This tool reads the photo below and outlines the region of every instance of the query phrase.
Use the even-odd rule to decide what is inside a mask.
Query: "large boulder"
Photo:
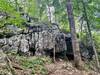
[[[57,52],[58,52],[62,51],[66,49],[66,45],[65,47],[66,43],[65,40],[64,36],[65,37],[64,33],[61,33],[57,24],[53,24],[50,26],[49,26],[46,24],[37,24],[32,26],[27,27],[28,30],[26,30],[22,32],[19,34],[19,31],[18,34],[16,34],[8,38],[7,37],[0,39],[0,48],[5,51],[8,50],[15,50],[19,52],[26,53],[30,52],[30,48],[31,49],[31,53],[33,48],[33,52],[36,51],[35,54],[37,55],[41,55],[45,53],[45,49],[46,51],[51,50],[52,52],[55,47],[56,51]]]
[[[92,59],[94,54],[93,47],[91,46],[87,46],[81,41],[79,41],[79,46],[81,55],[83,60],[86,59]],[[66,40],[67,50],[66,55],[71,57],[71,55],[73,59],[74,54],[73,53],[72,42],[71,38],[71,34],[68,34],[66,38],[65,36]]]
[[[53,52],[54,48],[56,53],[64,52],[66,50],[67,55],[73,55],[72,43],[71,38],[71,34],[69,33],[70,34],[66,34],[62,32],[61,32],[57,24],[53,24],[50,26],[46,24],[42,23],[38,23],[36,24],[27,25],[27,29],[25,30],[17,33],[13,35],[8,38],[9,37],[1,38],[0,41],[0,49],[4,50],[2,51],[12,50],[16,50],[18,52],[22,54],[22,53],[26,55],[26,54],[31,55],[29,54],[35,55],[33,54],[38,55],[44,55],[48,52]],[[80,44],[80,48],[82,57],[89,58],[91,58],[93,56],[93,52],[92,49],[89,48],[82,44],[82,41]]]

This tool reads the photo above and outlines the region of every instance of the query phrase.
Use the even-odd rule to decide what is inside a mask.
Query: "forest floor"
[[[38,57],[34,56],[32,57],[28,57],[16,55],[7,55],[9,59],[8,65],[9,64],[11,69],[9,69],[9,72],[11,72],[14,74],[9,73],[9,74],[5,71],[7,70],[5,70],[2,70],[6,68],[4,68],[4,65],[3,67],[3,69],[2,68],[1,70],[2,65],[1,67],[2,62],[1,64],[0,62],[0,75],[96,75],[100,75],[100,74],[91,70],[79,70],[77,69],[72,65],[73,61],[66,61],[61,59],[57,59],[55,63],[53,63],[51,58],[49,57]],[[3,63],[3,66],[4,64],[5,60]],[[5,72],[3,74],[3,71]]]
[[[47,75],[100,75],[99,73],[93,71],[79,70],[74,67],[73,66],[71,62],[66,62],[62,60],[63,61],[58,61],[55,63],[49,64],[51,65],[46,65],[47,70],[48,68],[49,74]]]
[[[100,75],[100,74],[91,70],[92,71],[88,70],[89,71],[83,70],[79,70],[74,67],[73,67],[72,63],[67,61],[67,62],[61,59],[59,60],[54,63],[48,63],[44,64],[45,69],[47,70],[47,74],[45,72],[44,74],[40,72],[37,72],[41,70],[39,69],[36,70],[38,71],[33,74],[32,75]],[[18,75],[30,75],[31,72],[32,74],[32,70],[30,69],[25,70],[24,68],[24,70],[19,66],[21,65],[15,64],[16,65],[13,64],[16,72],[17,74]],[[40,67],[41,67],[41,66],[40,65]]]
[[[46,69],[48,73],[47,74],[43,74],[37,73],[32,75],[100,75],[99,73],[93,71],[87,70],[89,71],[83,70],[79,70],[74,67],[73,66],[71,62],[67,62],[60,59],[61,60],[54,62],[56,63],[45,64],[44,66]],[[16,64],[15,70],[17,74],[18,75],[24,75],[24,74],[26,75],[30,75],[31,70],[30,69],[28,70],[24,70],[20,69],[20,68],[21,67],[17,65]],[[18,68],[17,68],[18,66],[19,68]]]

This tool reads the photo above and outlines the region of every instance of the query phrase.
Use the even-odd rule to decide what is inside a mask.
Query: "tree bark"
[[[73,13],[72,4],[71,0],[67,0],[67,9],[68,17],[70,28],[72,40],[72,44],[74,56],[75,67],[80,68],[82,66],[82,62],[79,48],[79,43],[76,35],[75,24]]]

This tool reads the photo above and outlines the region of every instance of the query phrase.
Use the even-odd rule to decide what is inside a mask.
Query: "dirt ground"
[[[86,72],[88,71],[81,71],[73,67],[71,63],[69,62],[65,63],[67,62],[61,61],[56,62],[54,65],[54,63],[47,65],[46,66],[46,67],[49,72],[49,74],[47,75],[100,75],[100,74],[97,73],[92,71]]]

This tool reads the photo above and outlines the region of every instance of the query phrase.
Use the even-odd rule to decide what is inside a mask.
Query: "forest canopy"
[[[9,18],[4,19],[6,18],[2,19],[2,22],[0,22],[1,23],[4,23],[1,26],[6,23],[11,23],[17,25],[21,25],[21,23],[25,21],[21,16],[20,14],[22,13],[20,12],[29,13],[27,14],[33,17],[35,17],[39,19],[39,21],[48,21],[47,10],[47,6],[53,7],[54,9],[53,14],[57,23],[60,23],[61,26],[60,27],[65,30],[68,30],[69,26],[68,28],[68,23],[66,11],[66,0],[0,0],[0,9],[3,13],[4,11],[8,17]],[[88,18],[91,24],[91,27],[96,30],[99,30],[100,26],[99,23],[100,25],[100,12],[99,14],[100,8],[99,10],[100,6],[99,4],[100,2],[99,0],[94,1],[92,0],[84,0],[86,9],[87,11]],[[79,23],[81,24],[85,20],[84,18],[85,16],[82,3],[82,0],[73,0],[72,3],[73,1],[73,6],[75,18],[76,24],[77,22],[78,27],[80,26]],[[83,24],[82,26],[84,26]]]

